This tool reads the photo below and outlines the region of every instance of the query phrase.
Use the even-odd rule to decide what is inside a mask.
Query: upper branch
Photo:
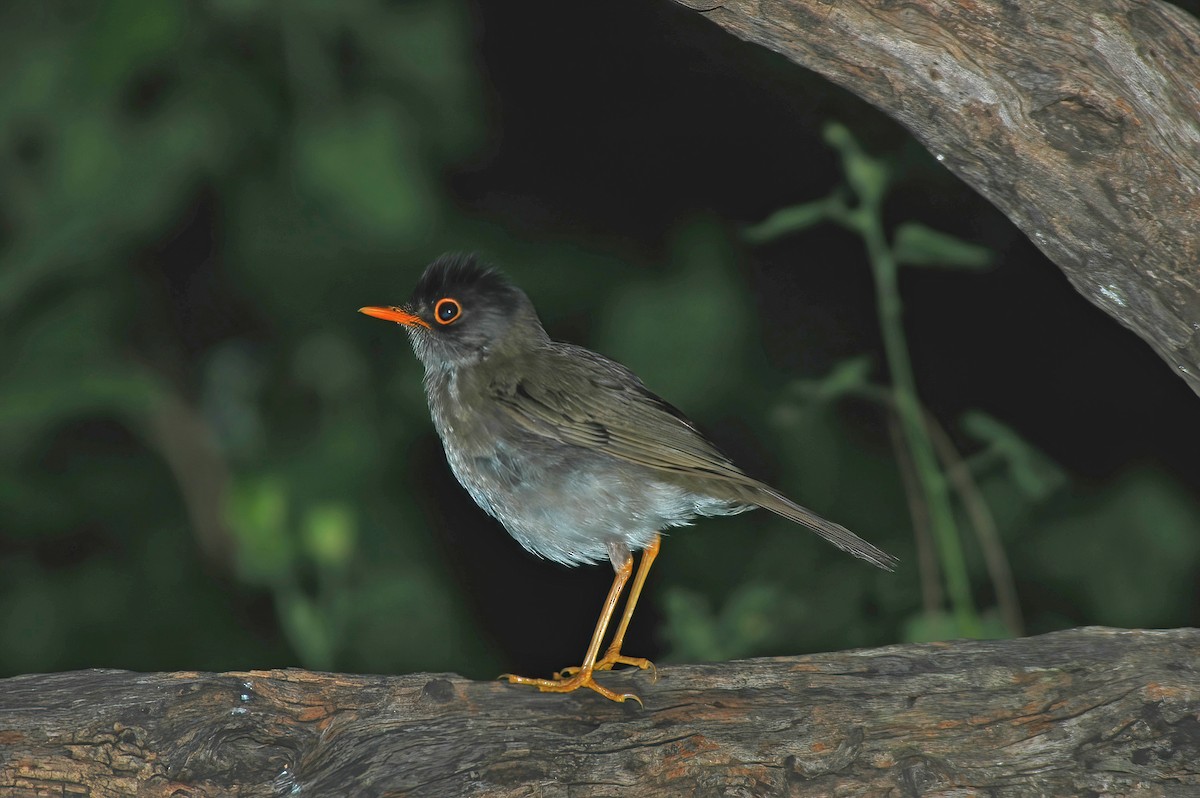
[[[1200,394],[1200,23],[1180,9],[1156,0],[822,0],[678,0],[739,37],[777,51],[868,100],[905,125],[938,159],[1012,219],[1090,300],[1142,336]]]

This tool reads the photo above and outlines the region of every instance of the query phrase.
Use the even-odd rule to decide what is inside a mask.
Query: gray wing
[[[621,460],[684,477],[717,498],[759,506],[809,528],[839,548],[888,571],[896,567],[896,559],[842,527],[791,501],[773,488],[746,475],[698,431],[681,412],[648,390],[632,372],[615,362],[581,347],[557,342],[533,355],[542,359],[537,368],[524,370],[547,377],[496,377],[489,386],[489,393],[517,425],[533,434],[604,453]]]

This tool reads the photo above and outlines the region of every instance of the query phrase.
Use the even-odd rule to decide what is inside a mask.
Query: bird
[[[618,693],[596,681],[595,674],[622,665],[655,672],[649,659],[624,654],[621,646],[665,530],[691,523],[698,516],[730,515],[761,507],[809,529],[837,547],[880,568],[893,571],[899,560],[840,525],[825,519],[743,472],[678,409],[648,389],[629,368],[584,347],[550,339],[526,293],[475,254],[447,253],[430,262],[404,304],[360,308],[362,314],[403,325],[424,371],[424,387],[431,416],[453,475],[482,509],[499,521],[517,542],[534,555],[569,566],[609,562],[616,573],[581,665],[541,678],[502,674],[501,679],[559,694],[587,688],[612,701],[641,700],[635,693]],[[630,592],[613,638],[601,656],[600,650],[626,585]],[[635,576],[634,552],[642,552]]]

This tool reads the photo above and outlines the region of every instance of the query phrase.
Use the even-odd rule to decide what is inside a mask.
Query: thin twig
[[[891,442],[899,469],[912,523],[916,547],[923,608],[926,613],[938,612],[942,609],[945,596],[942,587],[940,569],[931,534],[928,510],[923,493],[913,471],[914,467],[894,412],[889,406],[886,413]]]
[[[958,495],[979,542],[1005,626],[1012,635],[1021,637],[1024,633],[1023,617],[1010,565],[999,536],[993,516],[970,470],[947,433],[927,409],[924,413],[926,425],[948,480]]]

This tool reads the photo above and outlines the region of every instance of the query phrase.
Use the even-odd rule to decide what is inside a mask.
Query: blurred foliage
[[[894,176],[888,161],[868,155],[845,126],[830,123],[825,130],[826,141],[839,153],[846,180],[825,199],[781,211],[746,233],[749,240],[760,243],[805,229],[823,221],[836,222],[862,238],[875,283],[876,302],[891,385],[886,391],[872,391],[869,383],[846,383],[844,373],[834,375],[837,384],[870,396],[883,395],[895,417],[898,458],[909,479],[907,486],[919,548],[932,538],[938,557],[936,570],[930,552],[922,551],[918,561],[926,584],[924,616],[909,636],[922,638],[936,630],[936,637],[979,637],[986,632],[975,608],[960,539],[960,526],[955,517],[946,463],[939,463],[929,421],[918,396],[902,320],[898,275],[901,265],[978,269],[991,265],[990,251],[910,220],[899,224],[889,242],[883,219],[885,199]],[[950,613],[941,606],[939,573],[944,574]],[[1000,560],[1001,570],[1008,571],[1001,546],[989,551]],[[1020,634],[1016,621],[1008,632]],[[853,375],[865,377],[860,369]]]
[[[846,182],[824,198],[781,209],[743,234],[756,245],[804,232],[824,222],[838,223],[862,237],[875,281],[891,386],[872,383],[870,358],[847,358],[822,379],[795,381],[791,393],[796,403],[777,406],[774,420],[795,432],[788,437],[809,447],[838,423],[829,410],[839,402],[865,399],[908,431],[894,436],[899,467],[917,472],[901,489],[908,493],[918,540],[931,533],[938,545],[915,559],[923,585],[924,606],[901,624],[901,637],[915,642],[967,636],[1000,637],[1021,633],[1024,627],[1004,549],[1013,545],[1020,553],[1020,579],[1073,592],[1107,624],[1137,625],[1135,618],[1174,616],[1182,624],[1188,613],[1161,592],[1144,590],[1157,572],[1171,588],[1166,595],[1186,596],[1200,558],[1200,509],[1167,474],[1132,474],[1099,496],[1085,497],[1060,468],[1004,424],[977,410],[966,413],[959,424],[980,446],[965,463],[957,452],[935,452],[936,421],[921,407],[906,355],[907,343],[898,324],[900,301],[895,272],[901,264],[977,271],[991,266],[993,255],[983,248],[908,219],[896,225],[888,241],[881,207],[893,175],[890,163],[867,155],[844,126],[829,125],[825,138],[842,156]],[[796,636],[812,630],[815,611],[804,612],[793,593],[755,576],[752,591],[733,589],[727,604],[715,612],[683,590],[670,594],[671,637],[681,658],[744,656],[764,650],[763,617],[777,619],[770,628],[778,634],[784,619],[794,619]],[[990,594],[991,601],[1004,594],[1014,606],[974,611],[975,596]],[[1045,555],[1028,562],[1029,543],[1018,545],[1036,525],[1036,549]],[[1123,549],[1140,564],[1136,567],[1110,555]],[[1002,529],[1001,540],[988,540],[982,527]],[[950,607],[944,606],[939,574],[945,574]],[[820,486],[816,474],[809,474],[803,484]],[[974,517],[966,505],[978,500]],[[917,412],[905,421],[906,405]],[[1034,625],[1046,629],[1046,620],[1039,617]],[[940,520],[935,506],[946,505]],[[1048,626],[1069,623],[1059,617]],[[990,592],[979,584],[991,579]],[[957,467],[958,481],[947,475]],[[1089,551],[1090,559],[1071,553]]]
[[[390,523],[419,516],[410,496],[380,489],[389,456],[379,434],[386,424],[360,340],[349,338],[354,302],[330,309],[324,302],[348,284],[389,297],[398,290],[391,264],[426,258],[451,210],[440,176],[445,165],[479,147],[483,128],[466,9],[457,3],[167,3],[120,0],[93,4],[51,3],[2,11],[8,81],[0,94],[0,135],[4,142],[0,289],[3,305],[0,514],[5,547],[0,566],[0,671],[110,664],[138,667],[211,667],[293,660],[315,667],[408,669],[486,656],[419,523]],[[266,589],[279,621],[230,617],[231,608]],[[421,432],[415,423],[391,427],[387,441],[402,452]]]
[[[0,10],[0,247],[0,674],[97,666],[145,669],[221,669],[286,665],[377,672],[447,669],[483,677],[505,669],[491,630],[480,629],[479,601],[511,604],[514,623],[539,623],[518,584],[470,585],[439,544],[424,454],[434,450],[418,366],[401,334],[355,316],[355,307],[404,298],[424,262],[448,249],[481,249],[530,291],[549,328],[630,364],[657,391],[749,452],[770,451],[772,482],[903,558],[898,575],[878,573],[765,513],[710,521],[674,533],[655,575],[670,658],[724,658],[943,636],[962,631],[939,607],[924,606],[906,517],[906,486],[887,445],[863,433],[853,416],[891,413],[872,354],[847,359],[821,378],[802,380],[767,367],[760,342],[766,329],[745,280],[747,247],[734,229],[707,213],[679,218],[661,251],[643,256],[564,237],[537,241],[461,209],[446,177],[495,138],[475,54],[471,10],[455,0],[309,2],[110,0],[7,5]],[[1081,622],[1169,626],[1187,619],[1183,594],[1199,559],[1197,506],[1170,475],[1148,468],[1125,473],[1112,486],[1083,486],[1001,422],[974,411],[955,429],[968,468],[995,521],[1021,592],[1039,599],[1025,623],[1036,631]],[[809,234],[821,223],[883,198],[896,176],[886,158],[845,157],[845,185],[821,200],[782,211],[747,234],[754,241]],[[908,218],[889,231],[888,249],[899,264],[959,268],[964,281],[991,261],[986,250]],[[996,600],[979,543],[962,537],[964,576],[979,607]],[[983,611],[979,633],[995,630],[994,613]]]

